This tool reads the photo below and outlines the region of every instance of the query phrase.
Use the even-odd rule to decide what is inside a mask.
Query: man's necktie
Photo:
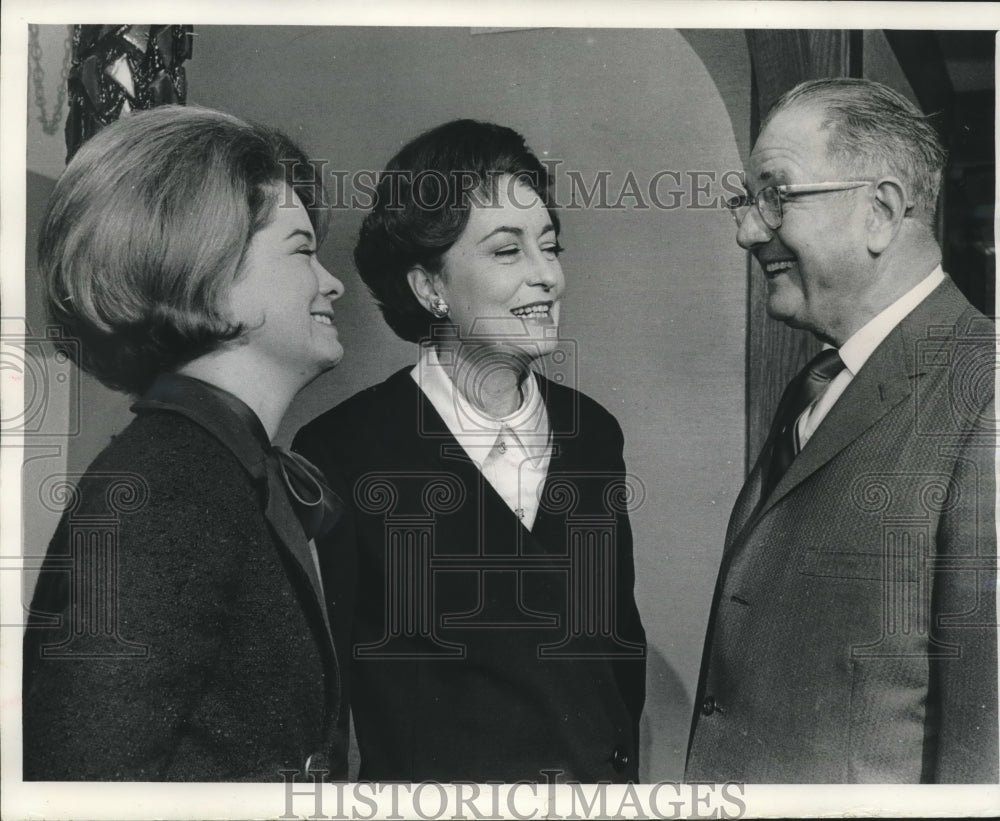
[[[797,454],[795,429],[798,418],[825,390],[829,384],[845,366],[837,350],[827,349],[822,351],[790,382],[781,399],[772,427],[772,446],[771,457],[766,467],[761,498],[766,500]]]

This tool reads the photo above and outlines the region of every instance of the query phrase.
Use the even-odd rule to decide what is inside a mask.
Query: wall
[[[915,104],[919,105],[917,98],[899,63],[885,35],[882,30],[865,30],[863,34],[863,77],[886,84],[908,97]]]
[[[609,171],[609,200],[615,200],[631,171],[642,187],[660,170],[677,171],[687,185],[692,173],[741,168],[748,138],[749,68],[743,32],[650,30],[523,30],[481,34],[464,29],[275,28],[198,26],[193,59],[188,63],[189,101],[281,126],[332,169],[379,169],[401,144],[421,130],[458,116],[494,120],[520,130],[540,157],[562,160],[556,188],[568,194],[566,170],[576,170],[590,183],[600,169]],[[628,466],[646,487],[646,502],[634,513],[638,599],[650,642],[649,698],[645,718],[644,778],[679,779],[705,626],[728,512],[742,480],[744,441],[744,345],[746,302],[746,257],[735,244],[729,215],[714,208],[693,208],[689,197],[676,209],[640,208],[632,197],[623,209],[566,209],[563,214],[567,291],[563,332],[577,346],[575,384],[616,413],[626,433]],[[414,349],[391,336],[352,268],[350,254],[362,212],[339,209],[320,257],[347,285],[336,318],[347,352],[344,363],[303,392],[283,426],[282,439],[327,407],[414,361]],[[85,465],[126,418],[127,401],[85,382],[83,432],[69,443],[68,465]],[[668,202],[669,178],[660,189]],[[44,541],[27,546],[41,553]]]
[[[60,99],[60,86],[66,83],[62,75],[71,43],[73,27],[68,25],[38,26],[38,44],[40,56],[37,68],[41,69],[38,74],[29,54],[27,98],[27,141],[28,151],[26,161],[28,171],[53,178],[58,177],[65,164],[66,150],[64,136],[66,102],[63,96],[62,116],[56,117],[57,103]],[[54,126],[54,134],[47,133],[40,120],[40,111],[36,102],[39,94],[45,104],[45,115]]]

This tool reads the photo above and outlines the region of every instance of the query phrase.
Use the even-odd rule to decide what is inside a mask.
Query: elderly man
[[[998,782],[996,583],[996,534],[994,520],[994,339],[992,323],[972,308],[943,271],[934,232],[935,208],[945,155],[933,128],[910,102],[885,86],[865,80],[837,79],[803,83],[781,98],[767,117],[751,155],[744,195],[731,201],[740,245],[756,255],[767,281],[767,313],[791,326],[810,330],[825,348],[786,389],[767,441],[732,512],[708,628],[687,761],[686,779],[702,781],[841,783]]]

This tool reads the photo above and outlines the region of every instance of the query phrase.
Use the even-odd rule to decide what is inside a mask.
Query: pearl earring
[[[447,316],[449,312],[449,307],[446,302],[440,296],[432,298],[430,309],[431,313],[437,318],[443,318]]]

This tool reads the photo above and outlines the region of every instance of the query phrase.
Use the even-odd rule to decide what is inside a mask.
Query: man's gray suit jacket
[[[998,782],[994,379],[995,345],[993,324],[974,309],[948,279],[897,326],[872,354],[767,499],[760,499],[763,455],[747,479],[731,516],[706,639],[687,761],[686,779],[767,783]]]

